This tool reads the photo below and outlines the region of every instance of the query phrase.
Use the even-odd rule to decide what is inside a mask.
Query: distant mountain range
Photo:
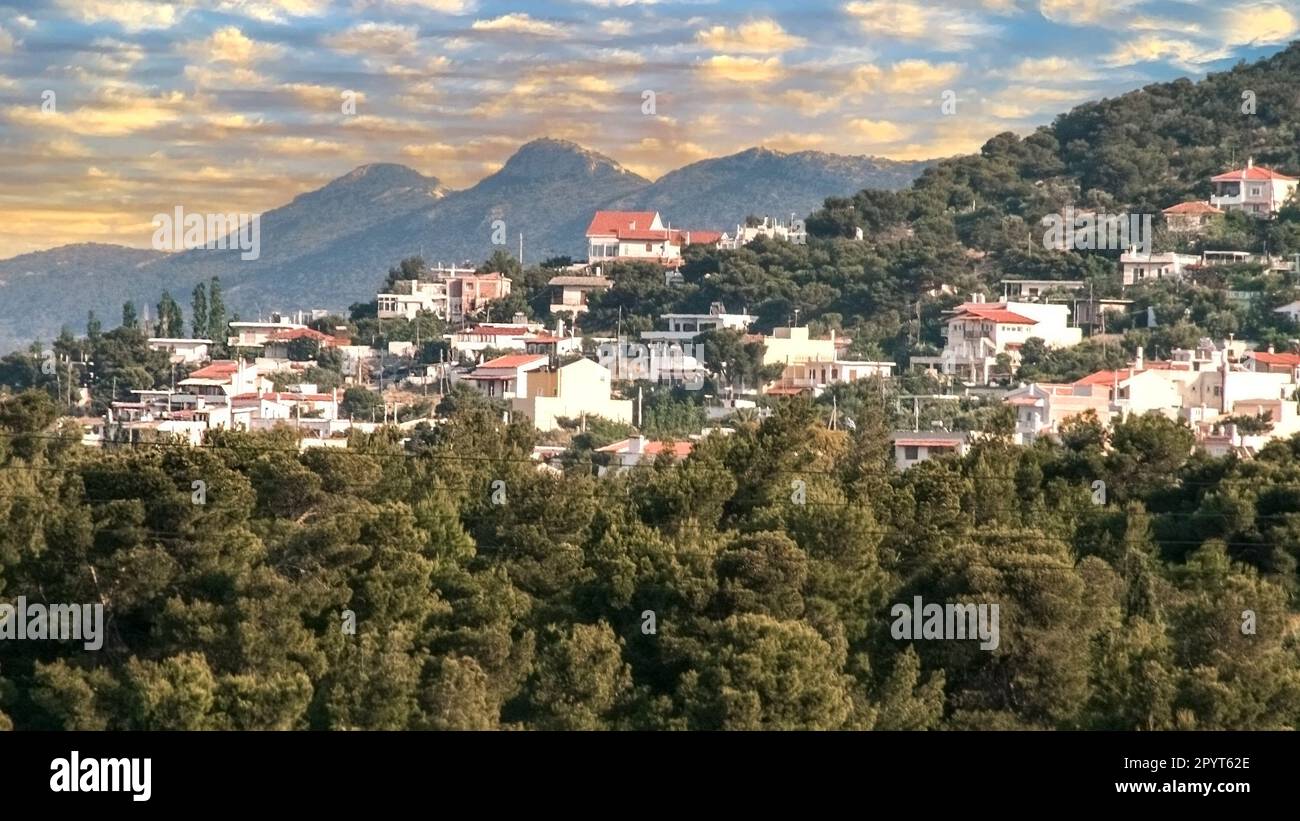
[[[165,288],[188,309],[190,291],[197,282],[220,275],[228,307],[247,317],[272,310],[317,307],[336,309],[371,298],[388,268],[404,257],[420,253],[430,262],[480,262],[491,255],[494,221],[504,221],[507,249],[516,254],[522,232],[526,263],[557,255],[585,256],[585,228],[596,209],[658,210],[674,227],[728,231],[748,215],[803,216],[820,206],[827,196],[850,195],[866,187],[905,188],[929,163],[810,152],[784,153],[756,147],[728,157],[700,161],[671,172],[653,182],[627,170],[612,159],[569,142],[541,138],[523,145],[498,171],[465,190],[449,190],[437,180],[395,163],[366,165],[261,216],[261,254],[258,260],[241,261],[238,251],[203,250],[172,254],[101,244],[70,245],[0,261],[0,352],[54,336],[64,324],[79,334],[91,309],[110,327],[116,326],[124,300],[153,305]]]

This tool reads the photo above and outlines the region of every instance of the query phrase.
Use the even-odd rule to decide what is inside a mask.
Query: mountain
[[[340,309],[372,297],[386,270],[404,257],[420,253],[429,262],[480,262],[501,246],[517,254],[521,232],[528,264],[557,254],[581,258],[585,253],[584,232],[594,210],[611,208],[659,210],[674,226],[721,230],[732,228],[750,214],[805,215],[830,195],[848,195],[864,187],[900,188],[919,175],[927,163],[803,152],[789,154],[758,148],[685,166],[653,182],[626,169],[610,158],[567,141],[540,138],[524,145],[497,171],[467,189],[450,190],[435,179],[398,164],[368,164],[260,216],[260,258],[243,261],[238,250],[197,250],[171,254],[105,245],[68,246],[0,261],[0,352],[57,334],[63,324],[78,332],[92,309],[112,328],[126,299],[153,306],[164,288],[186,307],[194,284],[220,275],[228,307],[249,317],[273,310],[315,307]]]
[[[753,148],[730,156],[700,161],[668,173],[647,188],[615,203],[616,207],[629,210],[656,210],[678,227],[732,231],[747,215],[772,216],[786,221],[792,214],[800,219],[821,205],[826,196],[846,196],[865,188],[897,189],[906,187],[930,163],[926,162],[903,162],[864,156],[844,156],[811,151],[785,153],[764,148]]]

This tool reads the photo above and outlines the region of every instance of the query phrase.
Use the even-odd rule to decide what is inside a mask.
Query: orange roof
[[[588,227],[586,232],[587,236],[598,235],[604,235],[623,236],[622,232],[649,229],[658,213],[651,211],[642,212],[628,211],[597,211]]]
[[[684,232],[687,244],[710,244],[718,242],[722,237],[722,233],[715,231],[708,231],[686,230]]]
[[[1265,351],[1252,351],[1247,353],[1248,356],[1264,364],[1275,365],[1284,365],[1292,367],[1300,366],[1300,354],[1294,353],[1272,353]]]
[[[334,399],[334,395],[321,393],[309,394],[286,392],[276,392],[254,393],[250,392],[237,395],[232,397],[232,401],[244,401],[264,399],[270,401],[329,401]]]
[[[1001,324],[1037,324],[1038,320],[1032,319],[1002,308],[965,307],[954,319],[975,318],[986,319]]]
[[[630,452],[631,439],[625,439],[597,449],[597,452],[622,454]],[[690,455],[693,450],[694,443],[690,441],[678,441],[672,443],[671,451],[675,458],[681,459]],[[668,442],[655,440],[646,442],[641,455],[656,456],[668,450]]]
[[[1121,381],[1126,380],[1147,369],[1136,370],[1131,368],[1116,370],[1102,370],[1075,381],[1072,385],[1112,385],[1117,379]]]
[[[217,360],[204,367],[189,374],[189,378],[210,379],[219,379],[231,376],[239,370],[239,365],[236,361],[226,360]]]
[[[1200,201],[1190,201],[1177,204],[1168,208],[1164,209],[1162,213],[1170,215],[1223,214],[1222,210],[1208,203]]]
[[[502,356],[481,364],[477,367],[484,369],[491,368],[516,368],[536,362],[545,362],[549,360],[546,356],[537,354],[514,354]]]
[[[1212,177],[1212,182],[1232,182],[1248,180],[1261,181],[1271,180],[1290,181],[1297,181],[1297,178],[1285,175],[1263,166],[1255,165],[1250,165],[1244,168],[1237,169]]]

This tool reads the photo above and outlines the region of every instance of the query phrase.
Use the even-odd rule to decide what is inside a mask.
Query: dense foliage
[[[202,448],[157,446],[94,451],[55,431],[49,399],[33,391],[0,405],[0,596],[106,605],[104,648],[90,653],[75,642],[6,642],[0,690],[0,722],[20,728],[1113,728],[1295,728],[1300,717],[1300,668],[1288,610],[1300,542],[1300,441],[1276,443],[1250,463],[1191,456],[1188,431],[1159,417],[1135,418],[1108,433],[1084,421],[1067,431],[1064,444],[1017,448],[991,437],[963,459],[935,460],[901,474],[892,469],[884,433],[866,413],[856,432],[828,431],[806,404],[788,404],[762,423],[706,440],[680,465],[655,464],[598,480],[579,464],[559,478],[529,460],[534,432],[471,403],[403,446],[389,434],[352,440],[352,449],[299,452],[291,437],[220,433]],[[934,600],[999,603],[1001,641],[991,652],[970,641],[903,641],[890,637],[891,604]],[[1093,481],[1105,482],[1106,504],[1094,504]],[[194,481],[207,483],[203,504],[194,504]]]

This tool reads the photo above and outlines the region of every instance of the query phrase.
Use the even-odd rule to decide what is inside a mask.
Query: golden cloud
[[[765,18],[746,22],[733,29],[719,25],[697,33],[696,40],[700,45],[715,51],[739,53],[778,53],[803,46],[807,41],[803,38],[788,34],[776,20]]]
[[[705,60],[700,64],[707,78],[732,82],[747,82],[758,83],[769,82],[782,75],[783,71],[780,59],[774,56],[764,59],[743,56],[717,55]]]
[[[553,23],[533,18],[526,13],[511,13],[499,17],[483,20],[477,20],[472,24],[471,29],[482,31],[497,31],[539,36],[554,36],[562,33],[564,29]]]

